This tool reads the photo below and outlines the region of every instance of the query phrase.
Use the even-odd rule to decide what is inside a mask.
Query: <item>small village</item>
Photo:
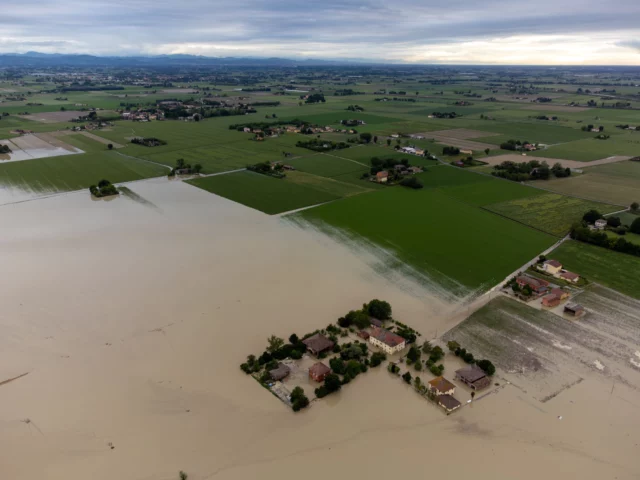
[[[558,260],[548,259],[542,256],[535,265],[513,278],[503,287],[502,292],[519,300],[535,308],[549,311],[564,318],[573,319],[581,317],[586,313],[583,306],[571,301],[571,298],[581,292],[583,287],[587,285],[587,281],[578,274],[564,269],[562,264]]]
[[[427,341],[418,344],[419,332],[391,317],[391,307],[387,302],[373,299],[360,310],[350,312],[325,328],[308,334],[300,338],[294,333],[289,336],[288,343],[282,338],[270,336],[266,350],[259,356],[249,355],[240,368],[294,411],[298,411],[323,398],[338,391],[372,368],[377,368],[386,363],[387,372],[412,387],[414,391],[447,414],[451,413],[472,401],[478,392],[489,387],[493,382],[491,377],[495,374],[495,368],[490,361],[477,359],[454,341],[447,342],[446,349]],[[455,369],[452,381],[444,376],[445,365]],[[421,374],[425,374],[431,378],[423,382]]]

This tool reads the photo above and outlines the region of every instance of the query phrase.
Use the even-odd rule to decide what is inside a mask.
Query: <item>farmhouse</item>
[[[559,261],[555,260],[548,260],[543,263],[543,270],[548,273],[553,275],[559,273],[562,267],[562,265]]]
[[[332,349],[334,346],[334,342],[330,340],[322,334],[318,333],[301,341],[304,343],[310,353],[316,356],[320,355],[322,353]]]
[[[603,219],[599,219],[595,221],[595,225],[594,223],[596,229],[603,229],[606,227],[607,223],[607,221]]]
[[[546,307],[552,308],[558,306],[561,302],[561,298],[557,296],[552,293],[545,296],[542,300],[542,305]]]
[[[462,150],[461,148],[460,153],[460,154],[469,155],[473,155],[473,151],[471,150]]]
[[[360,330],[357,334],[357,336],[365,340],[368,340],[370,336],[370,334],[364,330]]]
[[[384,171],[383,171],[376,173],[376,179],[378,183],[386,183],[388,180],[388,172]]]
[[[444,395],[453,395],[455,392],[455,385],[453,384],[442,376],[439,376],[428,382],[430,390],[434,392],[437,396]]]
[[[585,311],[583,306],[578,304],[572,303],[571,304],[567,304],[564,308],[564,313],[574,317],[579,317],[583,315],[584,315]]]
[[[318,362],[309,368],[309,376],[314,380],[318,382],[322,382],[329,373],[331,373],[331,369],[327,366],[321,362]]]
[[[455,372],[455,378],[468,386],[474,390],[479,390],[490,385],[491,381],[490,379],[482,369],[475,364],[471,364]]]
[[[278,367],[275,369],[269,371],[269,374],[271,378],[275,381],[279,381],[285,378],[289,375],[290,371],[289,367],[281,363],[278,363]]]
[[[376,327],[383,327],[383,322],[380,320],[373,317],[369,317],[369,320],[370,324]]]
[[[522,275],[517,277],[516,281],[518,285],[522,288],[527,285],[536,293],[543,293],[548,290],[549,282],[544,280],[535,278],[526,275]]]
[[[580,277],[578,274],[568,271],[564,271],[559,274],[559,277],[569,282],[576,283],[579,281]]]
[[[393,354],[400,351],[406,347],[406,340],[402,337],[382,328],[374,326],[372,329],[369,339],[370,343],[380,348],[388,354]]]
[[[461,403],[451,395],[446,394],[438,396],[438,405],[442,407],[448,413],[449,413],[461,407]]]

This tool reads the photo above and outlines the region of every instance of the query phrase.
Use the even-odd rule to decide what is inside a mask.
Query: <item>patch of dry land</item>
[[[481,160],[491,166],[498,165],[505,161],[511,161],[517,163],[527,162],[532,160],[545,161],[551,166],[556,163],[560,163],[565,168],[580,169],[595,166],[625,161],[630,159],[632,157],[626,156],[614,156],[592,161],[579,161],[555,158],[537,157],[533,154],[524,155],[518,154],[507,154],[484,158]]]
[[[29,134],[7,140],[0,140],[0,144],[8,145],[12,153],[0,154],[0,161],[18,161],[83,153],[85,152],[62,141],[54,135],[45,133],[39,134]]]
[[[87,115],[88,112],[84,111],[59,111],[55,112],[46,112],[34,113],[27,115],[21,117],[29,120],[36,121],[44,123],[53,123],[66,122],[71,120],[80,116]]]
[[[84,192],[0,207],[3,232],[2,265],[12,274],[0,290],[0,382],[29,373],[0,386],[0,441],[2,477],[14,480],[53,479],[174,479],[182,469],[194,480],[214,479],[293,478],[303,472],[306,479],[326,479],[329,467],[341,477],[358,475],[367,478],[423,476],[427,463],[430,476],[535,480],[572,475],[582,479],[637,479],[640,474],[637,452],[640,428],[637,372],[627,360],[636,335],[623,342],[616,337],[632,331],[635,313],[603,310],[603,322],[615,325],[589,327],[590,316],[575,324],[520,316],[519,310],[499,313],[504,329],[492,328],[490,318],[481,322],[474,317],[458,329],[493,335],[461,338],[475,354],[483,354],[499,366],[495,381],[504,387],[447,416],[382,368],[373,369],[305,411],[295,413],[238,368],[249,352],[262,351],[268,336],[313,331],[373,297],[383,298],[393,304],[394,316],[419,330],[427,339],[452,327],[464,308],[454,299],[434,293],[427,282],[416,282],[382,268],[373,249],[356,254],[327,237],[301,229],[183,183],[159,179],[128,184],[134,195],[122,195],[109,202],[92,202]],[[506,352],[516,344],[510,338],[521,340],[523,355],[531,346],[542,359],[519,360]],[[450,377],[461,359],[447,354],[445,376]],[[577,384],[542,403],[541,399],[572,383]],[[604,372],[588,364],[597,360],[606,366]],[[596,339],[606,342],[591,354]],[[460,388],[459,399],[468,398],[469,392]],[[554,347],[553,340],[573,349]],[[624,353],[610,352],[624,344]]]

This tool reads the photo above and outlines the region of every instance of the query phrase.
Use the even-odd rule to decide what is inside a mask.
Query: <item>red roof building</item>
[[[327,366],[321,362],[316,362],[313,366],[309,368],[309,376],[314,380],[318,382],[322,382],[329,373],[331,373],[331,369]]]

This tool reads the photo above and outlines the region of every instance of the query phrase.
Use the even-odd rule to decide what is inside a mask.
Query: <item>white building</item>
[[[378,347],[385,352],[391,355],[404,349],[406,345],[406,340],[402,337],[382,328],[377,327],[373,327],[372,331],[369,338],[369,342],[373,345]]]

